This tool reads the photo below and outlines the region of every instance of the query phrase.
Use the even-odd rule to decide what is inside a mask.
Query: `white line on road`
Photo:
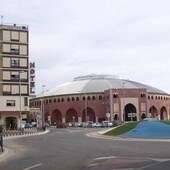
[[[22,170],[29,170],[37,167],[42,165],[42,163],[40,163],[26,168],[24,169]]]

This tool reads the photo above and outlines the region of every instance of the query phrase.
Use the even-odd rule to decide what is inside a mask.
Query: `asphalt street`
[[[50,133],[42,135],[25,137],[23,138],[17,138],[3,141],[6,149],[7,147],[10,152],[10,156],[6,159],[0,162],[0,170],[67,170],[89,170],[98,170],[129,169],[145,169],[143,170],[152,169],[157,169],[168,170],[170,166],[170,154],[169,150],[170,146],[170,141],[166,142],[141,141],[136,141],[114,140],[114,138],[99,138],[95,136],[91,137],[88,136],[87,133],[92,133],[98,129],[74,128],[61,129],[51,128]]]

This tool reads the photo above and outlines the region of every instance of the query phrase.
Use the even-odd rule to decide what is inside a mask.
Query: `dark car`
[[[26,123],[24,128],[33,128],[33,125],[29,123]]]
[[[57,123],[56,126],[56,128],[66,128],[66,124],[64,123]]]

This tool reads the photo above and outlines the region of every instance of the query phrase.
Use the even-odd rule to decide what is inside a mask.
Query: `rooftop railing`
[[[28,30],[28,25],[12,24],[10,23],[1,23],[0,25],[0,29],[11,29],[24,30]]]

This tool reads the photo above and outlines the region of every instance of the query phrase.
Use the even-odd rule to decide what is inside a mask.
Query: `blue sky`
[[[30,60],[36,62],[36,91],[38,95],[42,90],[42,85],[46,85],[46,90],[66,82],[71,81],[76,77],[94,73],[99,74],[111,74],[119,76],[121,78],[128,79],[150,85],[170,93],[170,65],[170,38],[169,34],[170,26],[170,1],[166,0],[47,0],[31,0],[27,1],[19,0],[5,0],[1,0],[0,11],[0,15],[3,15],[3,22],[8,23],[25,24],[29,26],[29,37],[30,45],[29,52]]]

